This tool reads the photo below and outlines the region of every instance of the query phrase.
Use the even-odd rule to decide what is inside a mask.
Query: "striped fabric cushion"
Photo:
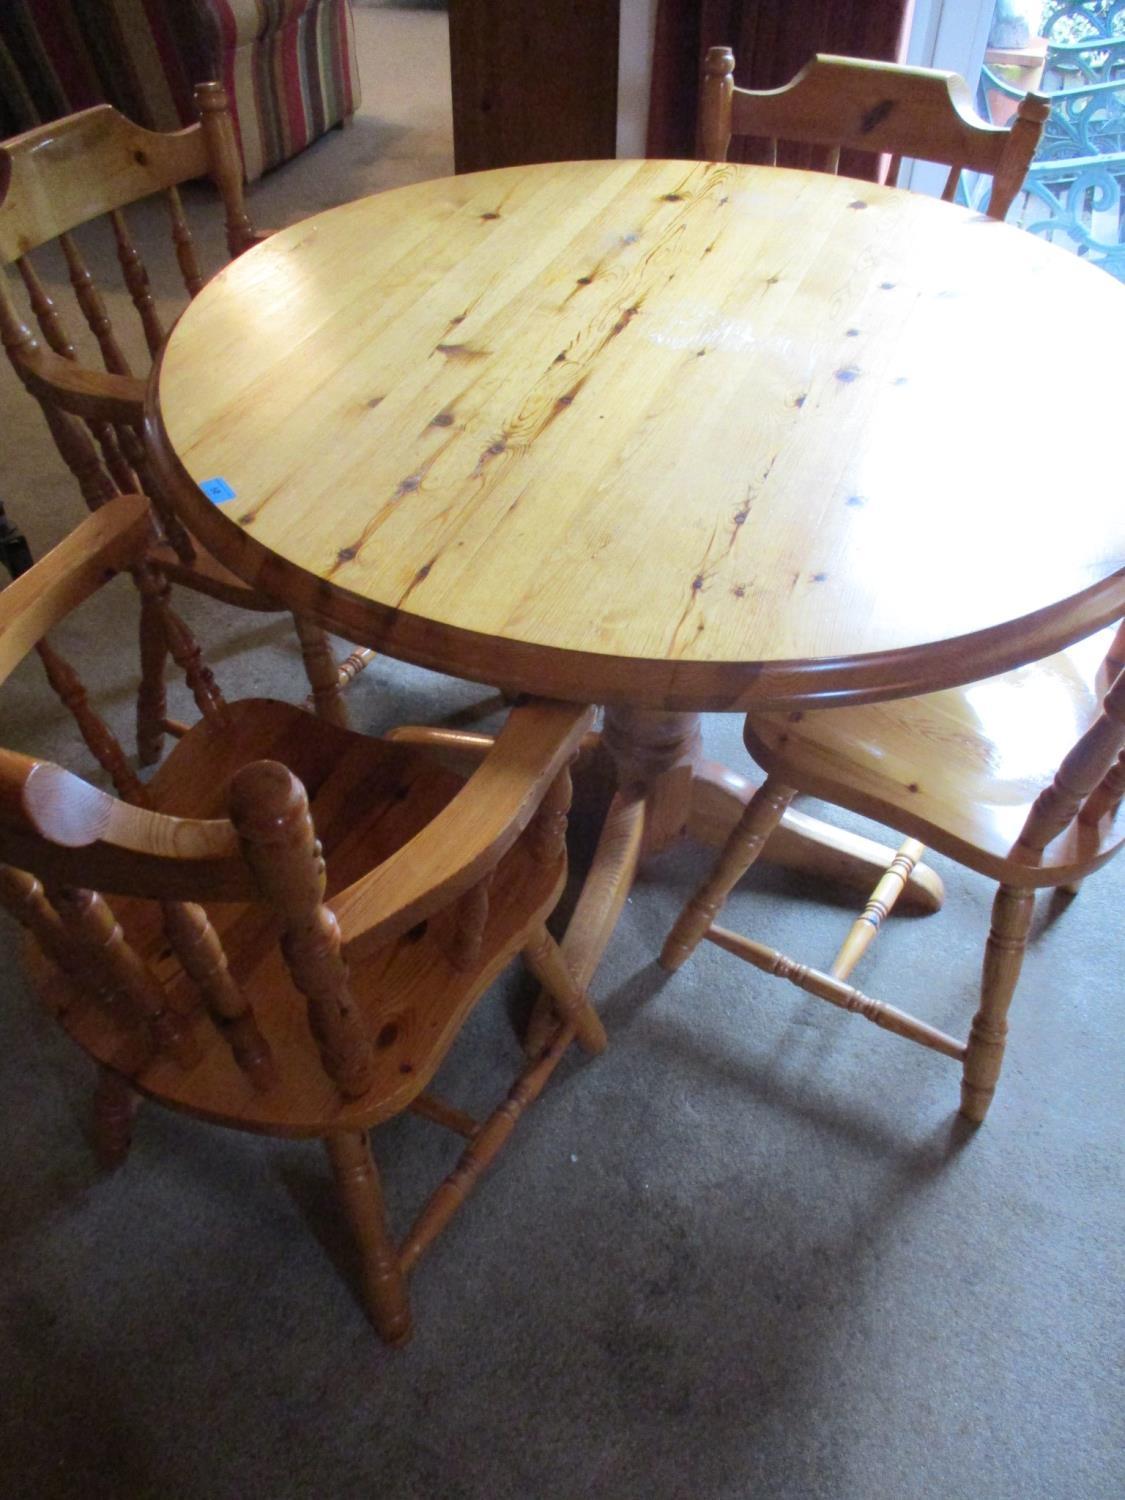
[[[2,0],[0,7],[0,135],[8,135],[105,99],[148,129],[173,129],[194,119],[192,84],[218,77],[230,97],[247,177],[252,179],[296,153],[356,109],[360,96],[349,0]]]
[[[230,95],[249,179],[293,155],[354,111],[360,98],[349,0],[194,0],[210,33],[212,56],[222,59],[221,79]],[[175,10],[175,0],[165,0],[164,9]]]

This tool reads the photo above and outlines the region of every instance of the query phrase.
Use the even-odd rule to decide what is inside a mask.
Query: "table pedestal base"
[[[611,802],[586,880],[561,945],[578,985],[589,986],[643,858],[657,853],[684,835],[708,846],[722,847],[758,783],[703,757],[699,714],[607,708],[601,748],[612,758],[618,789]],[[834,827],[790,808],[766,844],[760,859],[869,893],[895,856],[893,848]],[[916,865],[898,901],[902,908],[925,912],[938,911],[945,895],[940,877],[925,864]],[[541,995],[534,1009],[526,1041],[529,1052],[541,1047],[555,1021]]]

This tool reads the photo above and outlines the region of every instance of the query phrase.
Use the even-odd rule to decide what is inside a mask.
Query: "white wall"
[[[645,150],[657,0],[620,0],[620,27],[618,83],[617,157],[643,157]]]

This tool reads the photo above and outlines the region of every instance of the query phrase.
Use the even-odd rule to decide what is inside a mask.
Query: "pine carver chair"
[[[41,336],[34,334],[19,312],[6,276],[0,276],[0,336],[18,376],[40,405],[58,449],[92,511],[117,493],[147,492],[155,505],[165,537],[155,553],[166,578],[240,608],[275,613],[284,610],[274,599],[242,583],[190,537],[165,502],[147,463],[141,436],[145,380],[137,375],[90,268],[102,246],[87,238],[85,254],[74,231],[108,216],[105,237],[140,323],[147,359],[157,354],[166,332],[147,269],[124,218],[123,208],[163,193],[177,275],[190,298],[205,284],[197,244],[188,224],[178,186],[206,175],[217,185],[223,206],[226,251],[232,259],[267,235],[256,234],[245,211],[240,168],[225,93],[216,83],[202,83],[195,90],[200,123],[172,133],[149,132],[133,124],[109,105],[99,105],[0,143],[0,266],[15,265]],[[296,629],[316,711],[336,724],[347,724],[341,690],[375,655],[358,649],[337,669],[326,634],[310,622],[299,618]],[[181,731],[164,716],[162,683],[165,655],[151,602],[141,612],[142,691],[138,700],[138,749],[142,766],[159,760],[166,730]],[[73,342],[50,292],[30,256],[43,248],[59,252],[88,331],[89,353]]]
[[[903,158],[915,158],[947,165],[951,169],[941,197],[952,202],[962,170],[988,174],[993,180],[987,214],[1003,220],[1020,188],[1038,144],[1049,109],[1048,99],[1031,93],[1021,101],[1010,129],[991,125],[978,116],[965,80],[950,72],[817,53],[790,83],[776,90],[756,91],[734,87],[735,56],[728,47],[711,47],[706,55],[698,128],[698,146],[703,160],[726,161],[732,137],[747,137],[765,141],[765,163],[777,166],[779,142],[822,149],[820,168],[834,174],[840,170],[841,150],[892,157],[886,181],[895,186]]]
[[[744,733],[746,748],[767,773],[708,878],[684,908],[664,944],[660,962],[669,971],[677,970],[704,938],[769,974],[963,1064],[960,1114],[975,1124],[982,1123],[996,1089],[1005,1047],[1008,1011],[1019,976],[1038,888],[1075,889],[1086,876],[1113,858],[1125,836],[1125,819],[1117,814],[1125,785],[1125,624],[1046,660],[964,688],[883,704],[747,716]],[[888,825],[906,837],[826,973],[802,963],[714,923],[720,909],[798,792],[808,793]],[[984,960],[979,1008],[965,1043],[845,983],[873,939],[927,845],[998,883]],[[1050,761],[1069,746],[1056,771]]]
[[[592,1054],[605,1046],[604,1029],[544,926],[565,884],[569,767],[592,721],[592,709],[534,700],[515,707],[497,738],[416,727],[384,740],[362,736],[277,700],[224,701],[186,628],[163,600],[147,555],[149,514],[142,496],[111,498],[0,595],[0,683],[33,647],[117,793],[115,797],[56,765],[0,749],[0,900],[25,928],[28,975],[47,1009],[99,1066],[94,1141],[109,1165],[126,1155],[136,1093],[212,1122],[257,1133],[322,1138],[361,1258],[364,1301],[381,1337],[399,1344],[411,1334],[405,1278],[492,1161],[575,1037]],[[123,567],[156,599],[172,654],[183,669],[203,714],[143,787],[84,693],[79,677],[42,637]],[[552,998],[557,1025],[498,1108],[482,1123],[426,1090],[477,999],[519,953]],[[390,1237],[367,1131],[407,1109],[468,1138],[458,1165],[433,1194],[399,1246]]]

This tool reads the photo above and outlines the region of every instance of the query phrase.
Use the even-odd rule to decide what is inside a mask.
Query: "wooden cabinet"
[[[459,0],[450,0],[449,12],[455,159],[457,172],[545,161],[612,157],[616,151],[620,0]]]

